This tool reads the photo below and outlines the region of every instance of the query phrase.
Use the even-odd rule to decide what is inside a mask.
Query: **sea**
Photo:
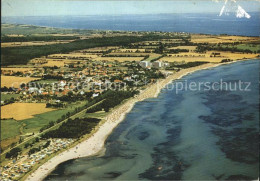
[[[252,18],[236,18],[235,14],[228,16],[219,16],[218,13],[203,13],[165,14],[132,15],[100,15],[78,16],[24,16],[2,17],[2,23],[25,24],[43,26],[62,28],[77,29],[104,30],[113,30],[136,31],[151,31],[174,32],[199,33],[210,34],[224,34],[233,35],[256,36],[260,36],[260,19],[259,12],[249,12]]]
[[[106,140],[104,149],[96,156],[75,159],[60,164],[45,180],[55,181],[60,180],[250,180],[257,179],[259,174],[259,66],[259,60],[242,61],[192,73],[168,85],[162,90],[157,98],[152,98],[136,103],[132,110]],[[199,82],[202,86],[195,88],[181,89],[179,85],[199,85]]]

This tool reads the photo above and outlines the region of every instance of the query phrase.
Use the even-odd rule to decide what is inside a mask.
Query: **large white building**
[[[160,69],[159,68],[170,66],[169,65],[169,63],[167,62],[158,61],[152,62],[145,61],[141,61],[139,64],[141,67],[146,68],[151,68],[152,67]]]
[[[139,65],[144,68],[152,67],[151,66],[151,62],[145,61],[140,61]]]

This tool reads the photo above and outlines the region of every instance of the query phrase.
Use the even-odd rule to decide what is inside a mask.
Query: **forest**
[[[58,129],[50,131],[41,136],[43,137],[41,138],[78,138],[86,134],[90,133],[95,126],[100,122],[100,119],[92,118],[76,118],[74,119],[68,119],[68,121],[64,122]]]

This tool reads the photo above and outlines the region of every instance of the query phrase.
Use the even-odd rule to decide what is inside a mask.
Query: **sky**
[[[201,13],[205,12],[210,13],[219,13],[221,8],[224,4],[224,0],[156,0],[141,0],[137,1],[131,0],[123,0],[125,1],[115,0],[111,1],[107,0],[1,0],[1,10],[2,16],[49,16],[72,15],[109,15],[132,14],[150,14],[173,13]],[[260,12],[260,0],[237,0],[237,3],[243,7],[247,12]]]

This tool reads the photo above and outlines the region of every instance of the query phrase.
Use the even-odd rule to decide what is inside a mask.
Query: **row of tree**
[[[168,48],[167,53],[177,54],[181,52],[189,52],[189,50],[187,49],[169,49]]]

